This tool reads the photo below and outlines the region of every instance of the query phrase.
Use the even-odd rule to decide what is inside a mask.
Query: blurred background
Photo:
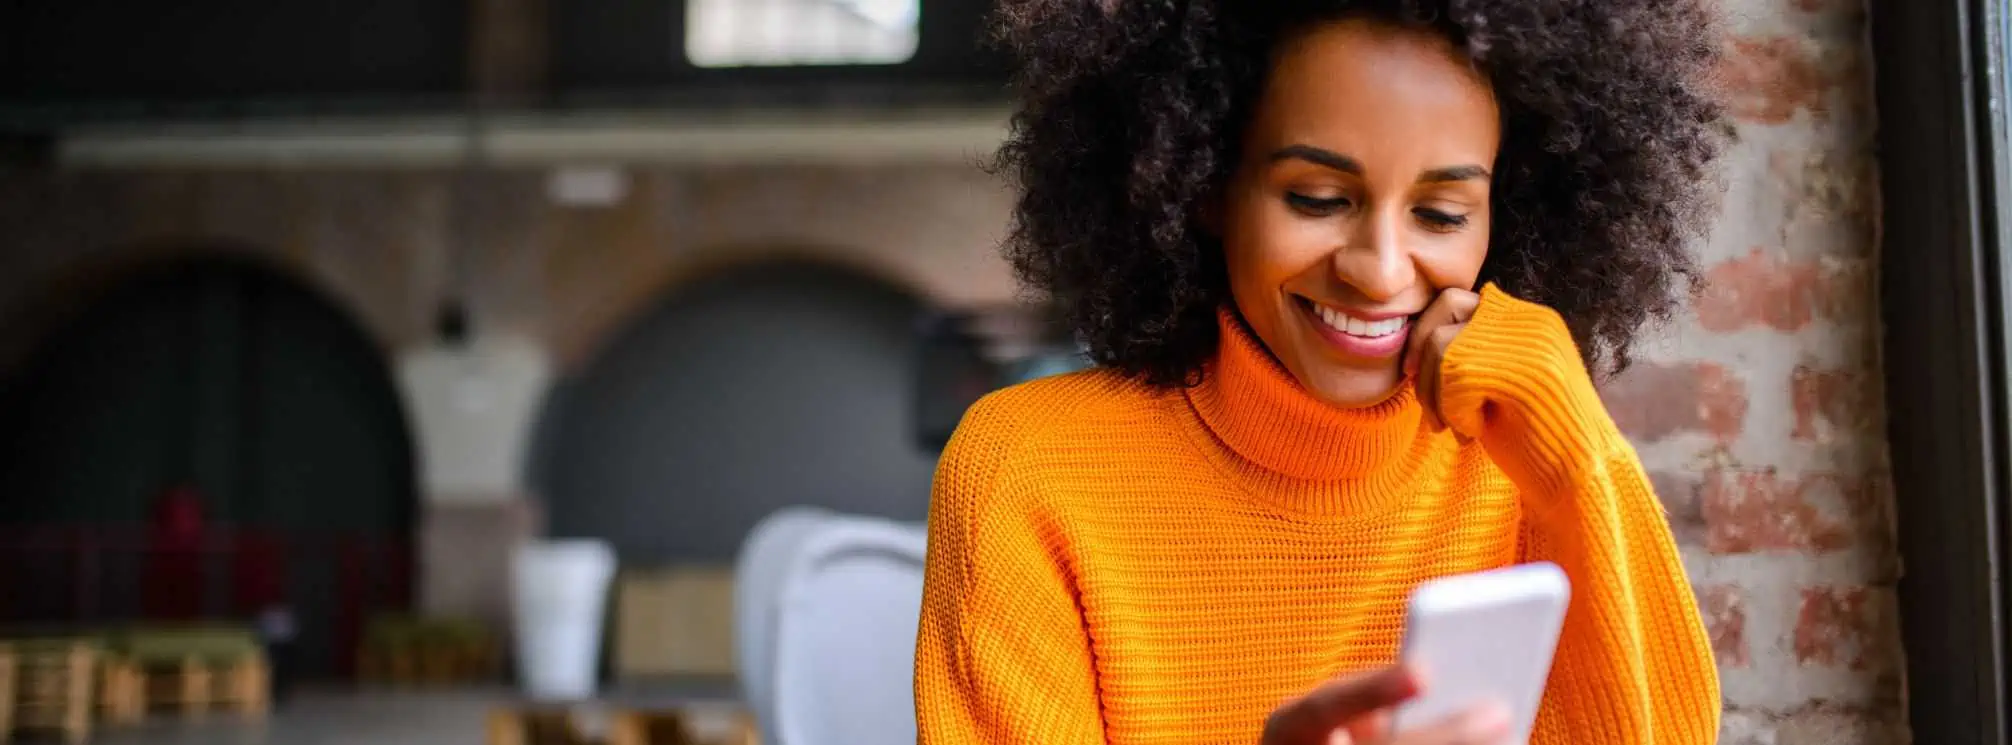
[[[149,686],[180,686],[184,656],[210,671],[209,709],[241,708],[223,681],[258,651],[285,694],[297,680],[307,696],[242,737],[483,742],[486,711],[514,699],[512,555],[545,539],[593,538],[616,559],[594,660],[613,697],[668,702],[736,700],[732,566],[756,521],[793,504],[920,527],[936,456],[968,402],[1019,378],[1081,365],[1044,308],[1024,302],[997,253],[1011,194],[979,167],[1003,136],[1009,103],[1001,60],[980,47],[984,1],[715,0],[603,3],[206,0],[191,6],[91,0],[0,5],[0,304],[0,645],[15,639],[25,687],[34,655],[87,641],[99,659],[131,658]],[[375,715],[379,689],[454,702],[469,714],[432,730]],[[99,725],[93,737],[211,737],[238,730],[149,732]],[[183,692],[162,688],[144,708],[157,710]]]
[[[113,743],[877,743],[913,739],[906,701],[930,474],[963,409],[989,390],[1084,364],[1051,309],[1020,291],[997,251],[1011,208],[1011,186],[980,167],[1005,135],[1011,102],[1002,58],[981,44],[986,0],[339,0],[21,1],[0,3],[0,741],[9,734]],[[1862,2],[1723,0],[1731,15],[1723,80],[1742,138],[1726,162],[1727,205],[1699,253],[1706,294],[1602,392],[1656,480],[1700,596],[1726,683],[1726,743],[1907,743],[1900,617],[1932,643],[1938,628],[1985,629],[1986,609],[1902,611],[1894,475],[1888,459],[1872,33],[1888,75],[1930,74],[1928,33],[1875,29]],[[1925,576],[1981,577],[1996,558],[1908,556]],[[1915,524],[1991,528],[1983,502]],[[1937,666],[1967,654],[1924,645],[1916,664]],[[1928,702],[1989,710],[1989,699],[1927,694]],[[1952,582],[1920,597],[1982,597]],[[1956,545],[1917,526],[1913,546]]]

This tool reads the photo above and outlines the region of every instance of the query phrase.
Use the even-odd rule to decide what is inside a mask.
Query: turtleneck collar
[[[1233,310],[1227,307],[1219,312],[1220,346],[1201,383],[1187,390],[1187,397],[1203,425],[1220,445],[1232,452],[1235,475],[1256,481],[1252,489],[1265,494],[1288,493],[1296,510],[1318,513],[1362,509],[1408,492],[1415,466],[1430,448],[1435,436],[1422,423],[1422,409],[1408,380],[1391,398],[1371,407],[1350,410],[1325,403],[1308,392],[1262,346]]]

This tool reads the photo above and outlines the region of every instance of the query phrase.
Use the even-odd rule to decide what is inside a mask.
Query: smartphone
[[[1508,708],[1511,715],[1511,743],[1527,743],[1547,681],[1569,600],[1571,586],[1563,570],[1555,564],[1543,562],[1436,579],[1420,585],[1411,596],[1401,655],[1406,663],[1423,673],[1423,694],[1397,708],[1393,722],[1398,733],[1423,728],[1492,700]]]

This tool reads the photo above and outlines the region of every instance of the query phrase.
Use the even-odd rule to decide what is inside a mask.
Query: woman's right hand
[[[1420,686],[1417,676],[1407,668],[1400,666],[1332,681],[1274,711],[1266,722],[1261,745],[1501,745],[1508,738],[1510,721],[1507,712],[1498,706],[1483,707],[1454,717],[1426,728],[1399,735],[1390,734],[1393,708],[1418,694]]]

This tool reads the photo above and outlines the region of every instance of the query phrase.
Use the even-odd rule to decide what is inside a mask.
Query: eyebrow
[[[1437,183],[1454,182],[1470,180],[1487,180],[1490,176],[1489,170],[1481,166],[1469,164],[1428,170],[1417,180],[1421,183]]]
[[[1295,144],[1277,150],[1270,156],[1272,161],[1295,159],[1302,160],[1341,172],[1359,176],[1363,174],[1363,169],[1357,161],[1345,155],[1309,145]],[[1487,180],[1491,173],[1483,166],[1470,164],[1432,169],[1421,174],[1418,183],[1442,183],[1472,180]]]
[[[1352,158],[1332,151],[1304,144],[1296,144],[1284,147],[1274,152],[1270,159],[1275,162],[1283,160],[1294,159],[1302,160],[1334,170],[1359,176],[1363,174],[1363,170],[1359,163]]]

